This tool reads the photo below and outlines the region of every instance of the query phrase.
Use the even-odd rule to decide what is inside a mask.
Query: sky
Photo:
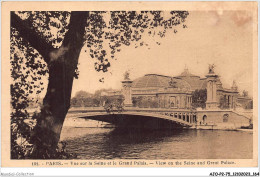
[[[90,58],[89,53],[81,52],[79,60],[79,79],[73,81],[72,98],[77,91],[83,90],[92,93],[97,89],[106,88],[120,89],[125,71],[129,70],[131,79],[133,80],[146,74],[152,73],[173,76],[179,75],[183,71],[186,66],[192,74],[204,77],[208,71],[208,65],[214,63],[216,67],[215,72],[220,76],[224,87],[230,88],[234,79],[237,83],[239,91],[247,90],[252,97],[253,81],[253,45],[252,14],[246,11],[191,11],[185,23],[189,27],[184,29],[178,26],[178,31],[175,35],[172,30],[168,32],[165,38],[155,38],[144,36],[144,40],[149,46],[134,48],[134,45],[122,47],[122,51],[116,54],[117,60],[111,60],[111,66],[108,72],[104,73],[95,71],[94,66],[95,60]],[[98,81],[104,76],[104,83]],[[157,40],[162,45],[156,45]]]

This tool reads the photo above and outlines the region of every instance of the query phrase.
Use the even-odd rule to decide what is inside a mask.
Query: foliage
[[[27,159],[31,158],[31,155],[33,148],[32,144],[29,143],[28,140],[31,131],[34,126],[35,126],[36,122],[37,114],[39,113],[34,112],[31,118],[24,119],[22,123],[17,124],[13,123],[11,126],[11,159]],[[45,158],[62,159],[69,159],[76,158],[76,155],[72,153],[67,153],[66,148],[67,143],[61,141],[57,146],[57,147],[52,155],[51,153],[50,156]]]
[[[71,107],[94,107],[98,106],[99,102],[96,100],[92,98],[75,98],[75,97],[71,99]]]
[[[81,91],[76,92],[75,97],[76,98],[88,98],[92,97],[92,94],[88,92],[84,91],[81,90]]]
[[[158,101],[157,99],[153,100],[152,98],[148,97],[144,97],[138,96],[140,97],[134,97],[132,103],[133,101],[133,105],[134,107],[147,108],[158,108],[159,106]]]
[[[96,98],[101,97],[103,93],[108,92],[113,90],[111,89],[98,89],[100,90],[96,90],[93,96],[94,97]]]
[[[128,46],[134,42],[135,48],[146,45],[149,45],[143,41],[142,42],[142,37],[145,33],[152,37],[156,36],[165,37],[167,30],[173,28],[177,25],[183,23],[188,15],[188,12],[184,11],[171,11],[166,14],[161,11],[112,11],[108,12],[91,12],[89,20],[89,25],[86,29],[86,40],[87,46],[89,50],[90,57],[99,60],[95,64],[95,70],[100,71],[106,72],[110,66],[109,59],[115,59],[115,53],[120,52],[123,45]],[[105,51],[105,45],[108,45],[109,49]],[[106,18],[110,18],[108,22],[106,22]],[[175,28],[174,33],[178,32]],[[104,39],[108,41],[106,43]],[[156,43],[159,45],[161,43]]]
[[[50,11],[49,12],[43,11],[26,11],[21,12],[11,12],[11,43],[10,48],[11,76],[13,80],[11,87],[11,104],[12,108],[11,119],[11,150],[12,158],[29,158],[30,154],[30,140],[31,132],[39,121],[36,112],[33,117],[27,110],[30,101],[29,96],[34,97],[42,92],[46,87],[42,81],[43,77],[49,77],[49,81],[54,76],[49,75],[50,70],[53,66],[52,60],[48,60],[50,56],[55,59],[55,55],[61,55],[60,50],[54,49],[61,49],[66,35],[70,28],[70,21],[72,14],[78,12]],[[175,26],[185,22],[189,12],[183,11],[170,11],[169,13],[158,11],[113,11],[109,12],[99,11],[88,12],[87,24],[85,28],[85,52],[89,53],[91,58],[96,59],[95,66],[96,71],[100,71],[107,72],[110,65],[110,59],[116,59],[115,52],[120,52],[122,46],[128,46],[132,44],[136,47],[145,46],[149,45],[142,41],[142,35],[165,37],[167,31],[177,32]],[[19,28],[19,25],[24,25],[26,29],[31,30],[31,34],[25,33]],[[79,72],[76,66],[74,76],[77,79]],[[54,154],[48,157],[59,158]],[[94,93],[95,102],[99,102],[96,98]],[[183,29],[187,26],[183,24]],[[19,138],[23,141],[18,142]],[[43,101],[43,107],[46,106]]]
[[[226,99],[228,98],[223,95],[221,95],[219,101],[219,108],[224,109],[228,109],[229,107],[228,103],[227,102],[228,100]]]
[[[192,107],[195,108],[202,107],[200,108],[205,108],[206,106],[207,94],[207,90],[205,89],[199,89],[201,90],[196,90],[192,92]]]
[[[94,103],[93,94],[81,90],[80,92],[79,90],[71,100],[71,107],[89,107],[94,106]]]
[[[31,100],[36,102],[39,100],[30,99],[29,95],[35,94],[39,94],[43,89],[43,82],[41,82],[42,76],[46,75],[47,71],[46,64],[43,63],[37,54],[32,47],[21,38],[17,36],[19,34],[11,27],[11,53],[10,57],[11,63],[11,76],[13,80],[11,84],[11,104],[12,108],[11,117],[11,158],[25,158],[28,153],[28,148],[32,146],[26,141],[29,139],[31,130],[32,130],[34,124],[31,123],[35,121],[34,116],[30,116],[27,109]]]
[[[118,100],[119,101],[109,101],[105,102],[104,106],[104,110],[105,109],[107,113],[111,113],[116,112],[120,113],[124,111],[124,106],[122,101]]]
[[[77,92],[73,98],[71,100],[71,107],[91,107],[104,106],[105,103],[114,103],[119,102],[117,103],[122,104],[124,99],[122,95],[112,95],[108,96],[106,92],[113,91],[112,89],[100,89],[94,92],[96,93],[93,94],[87,93],[89,92],[81,91]]]
[[[138,96],[140,97],[133,97],[132,100],[133,107],[140,107],[140,105],[142,97]]]

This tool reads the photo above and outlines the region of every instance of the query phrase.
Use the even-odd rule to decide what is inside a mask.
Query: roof
[[[206,80],[202,78],[200,78],[200,77],[193,74],[192,75],[186,67],[183,72],[178,76],[174,77],[175,78],[181,79],[186,81],[191,86],[191,90],[204,89],[206,88]]]
[[[186,77],[195,77],[199,78],[201,77],[191,74],[187,68],[185,68],[183,72],[178,76],[175,76],[179,78]]]
[[[184,80],[190,84],[192,90],[196,90],[199,89],[197,90],[201,89],[205,89],[206,87],[206,82],[207,84],[206,80],[202,79],[198,77],[199,78],[195,77],[183,77],[182,80]]]
[[[173,78],[169,76],[160,75],[156,74],[148,74],[135,80],[133,82],[132,88],[158,88],[173,87],[170,85],[170,81],[174,82],[175,87],[178,88],[182,88],[191,89],[191,86],[184,80],[176,78]]]

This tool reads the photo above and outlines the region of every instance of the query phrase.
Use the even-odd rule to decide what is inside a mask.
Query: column
[[[166,95],[164,95],[164,108],[166,108],[166,104],[167,100]]]
[[[186,105],[185,101],[186,103],[185,96],[181,97],[183,98],[183,103],[182,108],[185,108],[185,103]]]
[[[132,95],[131,91],[132,83],[134,81],[129,80],[126,80],[122,81],[122,87],[123,85],[122,92],[122,93],[124,97],[124,105],[127,107],[131,107],[132,105]]]
[[[234,96],[232,94],[232,109],[234,109]]]
[[[217,91],[216,80],[218,77],[217,75],[213,74],[208,74],[210,75],[206,75],[207,79],[207,95],[206,108],[209,109],[213,109],[217,108]]]
[[[207,101],[210,102],[212,101],[212,81],[208,81],[207,86]]]
[[[212,92],[213,96],[212,94],[212,100],[213,102],[217,102],[217,97],[216,99],[217,94],[216,81],[215,79],[213,82],[212,88],[213,94]]]
[[[182,108],[182,96],[179,96],[179,108]]]
[[[176,104],[177,106],[175,107],[179,108],[180,100],[178,95],[176,98],[176,101],[177,99]]]
[[[223,107],[225,108],[227,104],[227,100],[226,95],[223,95],[224,98],[223,105],[224,103]]]
[[[230,95],[228,95],[228,109],[230,109]]]
[[[236,109],[236,101],[237,99],[236,98],[238,97],[234,96],[233,101],[233,109]]]

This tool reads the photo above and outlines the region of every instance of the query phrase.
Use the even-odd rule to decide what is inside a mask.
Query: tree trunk
[[[40,113],[35,127],[31,137],[31,143],[33,143],[33,149],[31,158],[35,159],[50,158],[56,158],[56,149],[60,138],[60,134],[62,129],[63,123],[67,113],[70,106],[71,93],[72,89],[73,81],[75,74],[75,70],[77,66],[78,62],[79,55],[84,43],[84,36],[88,13],[89,12],[72,12],[70,21],[69,30],[66,34],[62,45],[59,49],[51,51],[49,55],[50,60],[48,64],[49,72],[49,81],[46,95],[43,101],[43,106]]]

